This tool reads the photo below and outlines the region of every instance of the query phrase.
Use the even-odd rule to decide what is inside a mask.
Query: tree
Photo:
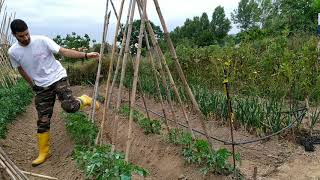
[[[130,43],[130,51],[132,54],[136,54],[137,53],[137,49],[134,45],[138,43],[140,30],[141,20],[135,20],[132,25],[132,33]],[[156,36],[155,38],[159,41],[163,40],[163,33],[159,26],[156,26],[154,23],[150,21],[150,23]],[[122,40],[123,36],[124,29],[125,29],[124,25],[122,25],[121,30],[117,38],[119,44],[121,45]],[[142,48],[145,48],[146,46],[145,38],[143,38]],[[148,35],[149,39],[149,43],[151,43],[151,38],[149,34]]]
[[[262,13],[257,2],[253,0],[241,0],[239,3],[238,7],[231,15],[234,22],[234,23],[239,24],[239,28],[242,30],[247,30],[254,27],[259,27],[260,25],[260,17]]]
[[[74,48],[76,49],[81,48],[89,48],[89,45],[91,40],[88,34],[85,34],[84,37],[82,37],[74,32],[70,33],[72,34],[67,34],[65,38],[60,35],[59,35],[52,39],[56,42],[56,43],[63,47],[71,49]]]
[[[227,35],[231,28],[231,23],[229,19],[227,17],[226,19],[224,8],[220,6],[219,6],[215,8],[215,10],[212,15],[212,19],[210,25],[211,28],[215,38],[220,44],[222,41]]]

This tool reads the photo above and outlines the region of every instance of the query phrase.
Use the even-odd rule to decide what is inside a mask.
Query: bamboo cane
[[[155,67],[153,57],[151,51],[153,50],[151,50],[149,42],[146,31],[144,32],[145,36],[145,37],[147,48],[149,55],[149,60],[152,67],[152,69],[156,82],[156,86],[158,94],[158,98],[159,97],[162,110],[165,121],[166,127],[168,132],[170,132],[170,127],[168,121],[166,112],[164,106],[162,95],[161,93],[159,81],[157,75],[158,77],[157,71]]]
[[[139,35],[138,46],[136,58],[134,66],[134,73],[132,89],[131,93],[130,112],[129,119],[128,136],[126,146],[125,159],[128,163],[130,149],[132,138],[132,129],[133,117],[133,113],[135,105],[135,99],[137,87],[138,76],[139,68],[141,57],[141,51],[143,35],[145,27],[145,20],[146,8],[147,0],[144,0],[143,5],[143,14],[141,20],[140,30]]]
[[[48,176],[34,173],[25,171],[21,171],[22,173],[33,176],[47,179],[54,180],[58,180],[58,178]]]
[[[105,41],[107,33],[108,27],[109,16],[108,15],[108,10],[109,0],[106,1],[106,2],[104,22],[102,37],[102,39],[100,47],[100,54],[99,59],[98,66],[95,83],[93,97],[93,102],[90,114],[90,118],[92,122],[93,124],[94,122],[95,110],[97,94],[99,85],[100,76],[102,60],[104,49]]]
[[[115,33],[113,44],[112,53],[109,67],[107,80],[106,84],[105,93],[105,100],[107,100],[109,95],[109,86],[112,74],[113,65],[113,61],[115,57],[116,46],[117,42],[117,37],[119,29],[121,17],[124,3],[125,0],[123,0],[121,1],[120,10],[120,17],[117,22]],[[107,118],[108,108],[106,106],[107,101],[104,101],[104,108],[102,122],[100,123],[104,123],[104,120],[105,122]],[[103,132],[100,133],[103,134]]]
[[[135,10],[135,7],[136,1],[134,0],[132,2],[130,14],[129,27],[128,27],[126,44],[125,49],[124,57],[122,63],[121,74],[119,88],[117,94],[116,112],[113,123],[113,131],[112,136],[113,134],[112,143],[112,153],[115,149],[115,142],[117,137],[118,121],[120,113],[119,112],[121,100],[121,93],[123,85],[123,82],[125,75],[127,60],[129,52],[130,46],[130,42],[132,30],[133,19]]]
[[[150,46],[148,35],[146,31],[147,30],[144,30],[144,34],[147,48],[149,55],[149,60],[151,64],[153,73],[156,81],[156,86],[161,105],[162,110],[165,121],[166,127],[168,132],[170,132],[170,129],[166,113],[164,106],[163,100],[161,92],[158,77],[157,79],[158,74],[154,64],[154,62],[152,54],[154,54],[154,49],[151,49]],[[170,93],[168,90],[165,79],[161,79],[166,83],[163,83],[164,88],[165,86],[167,97],[168,95],[168,103],[172,112],[173,116],[173,118],[175,121],[175,122],[177,126],[177,122],[175,118],[175,112],[174,112],[171,100]],[[138,8],[140,16],[141,18],[142,16],[141,7]],[[163,72],[162,69],[160,70]],[[164,76],[163,76],[161,77],[166,77]],[[148,110],[145,111],[148,112]],[[163,74],[165,73],[161,73]],[[161,64],[160,65],[161,67]]]
[[[126,21],[125,30],[122,34],[123,34],[121,45],[121,48],[118,57],[115,73],[113,77],[112,84],[111,82],[111,86],[109,89],[109,93],[107,102],[105,107],[107,112],[109,111],[109,109],[112,97],[113,88],[116,81],[119,73],[119,69],[121,61],[123,57],[124,50],[127,37],[126,30],[127,32],[128,27],[130,12],[132,1],[133,0],[130,0]],[[101,134],[101,129],[103,132],[104,126],[103,128],[104,123],[102,124],[101,122],[101,127],[99,130],[98,135],[96,139],[96,143],[97,145],[99,140],[99,136],[102,140],[103,137],[103,134]],[[114,8],[114,14],[116,14],[117,19],[118,17],[117,13]],[[100,141],[100,145],[102,145],[102,141]],[[110,0],[110,1],[112,4],[114,3]]]
[[[21,172],[19,168],[15,166],[13,162],[8,158],[4,151],[0,148],[0,158],[7,168],[11,169],[10,170],[18,180],[27,180],[28,178]]]
[[[104,122],[106,121],[102,121],[101,123],[101,127],[100,128],[97,136],[95,142],[96,146],[98,143],[101,132],[103,132],[104,128],[103,129],[104,125]],[[95,97],[94,102],[93,101],[94,107],[92,108],[93,114],[95,110],[96,100],[98,88],[98,86],[95,91],[97,93],[93,96]],[[111,10],[108,15],[107,23],[107,27],[108,26],[110,18]],[[100,70],[98,74],[100,79]],[[103,47],[102,53],[103,55],[104,49]],[[94,119],[94,116],[91,118]],[[100,52],[100,57],[101,55],[101,54]],[[106,32],[108,31],[107,29]],[[101,52],[101,48],[100,51]],[[108,27],[107,28],[108,30]],[[105,36],[106,38],[106,35]]]
[[[107,109],[109,106],[109,104],[111,100],[112,96],[113,89],[116,82],[116,80],[118,76],[119,72],[120,64],[123,58],[123,55],[125,47],[127,36],[126,31],[127,33],[128,27],[128,25],[130,16],[130,12],[131,8],[132,0],[130,0],[127,16],[126,21],[125,27],[123,33],[122,41],[121,43],[121,47],[118,58],[115,72],[109,92],[109,98],[107,102]],[[118,14],[117,13],[114,9],[114,14]]]
[[[1,165],[10,177],[12,180],[16,180],[16,177],[10,169],[6,166],[2,160],[0,160],[0,167]]]
[[[147,116],[148,119],[150,119],[150,117],[149,112],[148,112],[146,103],[145,98],[145,93],[144,95],[143,90],[141,84],[140,78],[138,76],[138,83],[137,81],[139,89],[138,92],[141,91],[141,97],[143,101],[143,105],[145,109]],[[133,65],[133,69],[134,68],[134,64],[135,64],[132,57],[130,57],[132,65]]]
[[[114,77],[113,78],[112,84],[111,85],[110,92],[111,96],[110,94],[108,101],[109,102],[110,102],[112,95],[113,88],[117,77],[118,75],[118,71],[120,62],[119,60],[122,55],[122,52],[125,41],[126,33],[123,33],[122,47],[121,48],[119,57],[116,68]],[[143,103],[145,108],[145,109],[147,108],[144,94],[142,94]],[[147,116],[150,120],[150,116],[148,111],[146,109]],[[142,93],[142,91],[141,84],[139,82],[139,87]],[[117,13],[114,8],[114,10],[115,12],[113,13],[117,15]],[[127,22],[125,27],[127,28]],[[132,60],[132,64],[134,64],[133,62]],[[140,80],[137,81],[140,82]],[[128,16],[129,18],[129,13]],[[107,104],[108,107],[108,102]],[[128,18],[127,19],[128,21]]]
[[[205,133],[206,138],[211,145],[212,145],[211,139],[209,138],[209,134],[206,126],[203,120],[204,119],[205,119],[193,94],[187,82],[184,74],[181,67],[177,57],[176,52],[174,47],[170,36],[165,22],[160,8],[159,4],[157,0],[153,0],[159,17],[160,19],[161,24],[164,31],[164,35],[167,41],[169,49],[175,63],[176,68],[181,79],[183,83],[185,89],[198,115],[201,117],[200,122]]]
[[[182,102],[181,98],[174,81],[169,68],[166,62],[166,60],[158,43],[156,39],[155,40],[155,35],[152,27],[149,21],[148,22],[148,17],[146,14],[147,23],[147,27],[150,34],[151,35],[151,39],[153,44],[156,48],[157,54],[161,56],[161,61],[164,66],[168,77],[169,77],[170,83],[173,89],[177,99],[182,111],[185,118],[186,122],[188,126],[189,131],[194,139],[195,139],[195,136],[192,130],[192,128],[187,114],[184,106]]]
[[[116,11],[116,9],[112,0],[110,0],[112,7],[114,11],[114,13],[117,19],[118,19],[118,15]]]

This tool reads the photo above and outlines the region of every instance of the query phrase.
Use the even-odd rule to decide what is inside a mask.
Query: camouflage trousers
[[[37,126],[37,133],[41,133],[49,131],[50,127],[50,121],[53,113],[54,103],[55,105],[56,96],[61,102],[61,106],[66,112],[71,113],[78,111],[80,108],[80,103],[72,94],[69,83],[67,78],[63,78],[48,87],[43,88],[43,87],[36,86],[32,87],[36,94],[35,99],[35,104],[37,111],[38,115]]]

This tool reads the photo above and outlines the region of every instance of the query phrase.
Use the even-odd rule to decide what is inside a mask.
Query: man
[[[92,99],[86,95],[75,98],[72,94],[65,69],[60,62],[55,59],[54,53],[59,53],[60,55],[72,58],[89,58],[98,59],[100,54],[95,52],[87,53],[81,52],[61,47],[52,40],[44,36],[30,36],[27,24],[23,20],[15,19],[10,25],[13,36],[18,40],[10,47],[8,52],[12,66],[17,69],[24,79],[28,82],[35,92],[35,105],[38,113],[37,128],[37,132],[39,151],[38,157],[32,162],[32,166],[36,166],[44,162],[50,155],[49,138],[50,121],[52,114],[55,101],[57,96],[61,102],[61,106],[67,113],[72,113],[92,104]],[[96,104],[97,110],[99,107],[99,103]]]

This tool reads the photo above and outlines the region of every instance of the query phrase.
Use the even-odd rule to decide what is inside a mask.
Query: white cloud
[[[31,31],[34,33],[47,35],[51,37],[58,34],[64,35],[73,31],[79,34],[83,34],[87,31],[88,34],[94,36],[93,39],[100,39],[105,9],[106,0],[69,0],[65,1],[49,0],[30,0],[22,2],[21,0],[8,0],[6,3],[8,12],[16,12],[16,18],[24,19],[32,29]],[[237,7],[239,0],[169,0],[158,0],[169,30],[173,30],[174,27],[183,25],[186,18],[191,18],[195,16],[201,16],[202,12],[206,12],[210,18],[215,8],[220,5],[224,7],[227,15],[230,19],[230,13]],[[160,25],[159,19],[152,0],[148,0],[148,4],[147,8],[149,17],[155,24]],[[129,1],[130,0],[126,0],[122,17],[122,23],[126,19]],[[111,32],[114,28],[116,20],[112,12],[112,17],[109,28]],[[113,0],[118,12],[121,0]],[[113,33],[109,32],[109,41]],[[136,11],[135,18],[138,18],[139,15]],[[109,8],[111,11],[111,4],[109,4]]]

